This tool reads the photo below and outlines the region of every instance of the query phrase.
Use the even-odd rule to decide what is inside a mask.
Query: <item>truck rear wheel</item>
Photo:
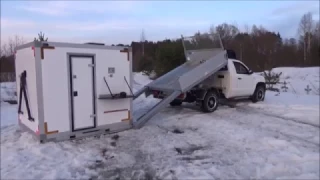
[[[264,101],[265,96],[265,92],[266,90],[264,86],[262,85],[258,85],[256,88],[254,93],[252,97],[251,98],[252,102],[256,103],[256,102],[260,101]]]
[[[174,100],[171,102],[170,103],[171,106],[179,106],[183,103],[182,102],[181,100],[174,99],[176,100]]]
[[[203,101],[202,102],[202,107],[201,105],[202,111],[207,112],[211,112],[215,111],[218,107],[219,103],[219,99],[218,94],[214,91],[208,91]]]

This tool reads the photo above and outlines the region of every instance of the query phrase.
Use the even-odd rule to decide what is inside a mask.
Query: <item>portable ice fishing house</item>
[[[23,127],[32,132],[41,142],[63,140],[88,136],[98,134],[116,132],[128,129],[132,127],[131,119],[132,97],[133,95],[131,90],[132,76],[131,72],[132,66],[131,60],[132,56],[131,48],[112,46],[106,46],[102,44],[86,43],[88,44],[78,44],[51,42],[34,42],[22,45],[16,48],[15,58],[15,62],[17,85],[19,124]]]

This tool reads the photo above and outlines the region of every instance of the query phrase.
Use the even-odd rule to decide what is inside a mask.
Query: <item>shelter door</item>
[[[70,65],[70,79],[71,93],[70,91],[71,99],[71,117],[72,131],[82,130],[94,128],[96,127],[95,104],[95,81],[94,77],[95,73],[95,61],[93,56],[71,55],[69,59]]]

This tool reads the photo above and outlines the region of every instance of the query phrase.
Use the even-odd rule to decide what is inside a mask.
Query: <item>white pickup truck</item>
[[[170,103],[171,106],[178,106],[185,102],[192,103],[194,102],[201,107],[202,111],[207,112],[212,112],[216,110],[222,100],[226,101],[236,99],[244,99],[242,98],[250,99],[254,102],[263,101],[265,96],[266,86],[264,77],[253,73],[245,64],[238,60],[229,58],[227,65],[216,73],[205,80],[187,92],[182,94]],[[159,93],[155,93],[153,98],[162,98]]]

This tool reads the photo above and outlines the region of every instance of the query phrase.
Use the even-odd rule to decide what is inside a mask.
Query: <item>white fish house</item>
[[[131,48],[126,47],[108,46],[90,43],[86,44],[78,44],[51,42],[34,42],[22,45],[16,48],[15,61],[18,102],[19,124],[23,127],[31,132],[42,142],[64,140],[85,137],[85,136],[116,132],[128,129],[132,127],[131,117],[132,101],[132,52]]]

